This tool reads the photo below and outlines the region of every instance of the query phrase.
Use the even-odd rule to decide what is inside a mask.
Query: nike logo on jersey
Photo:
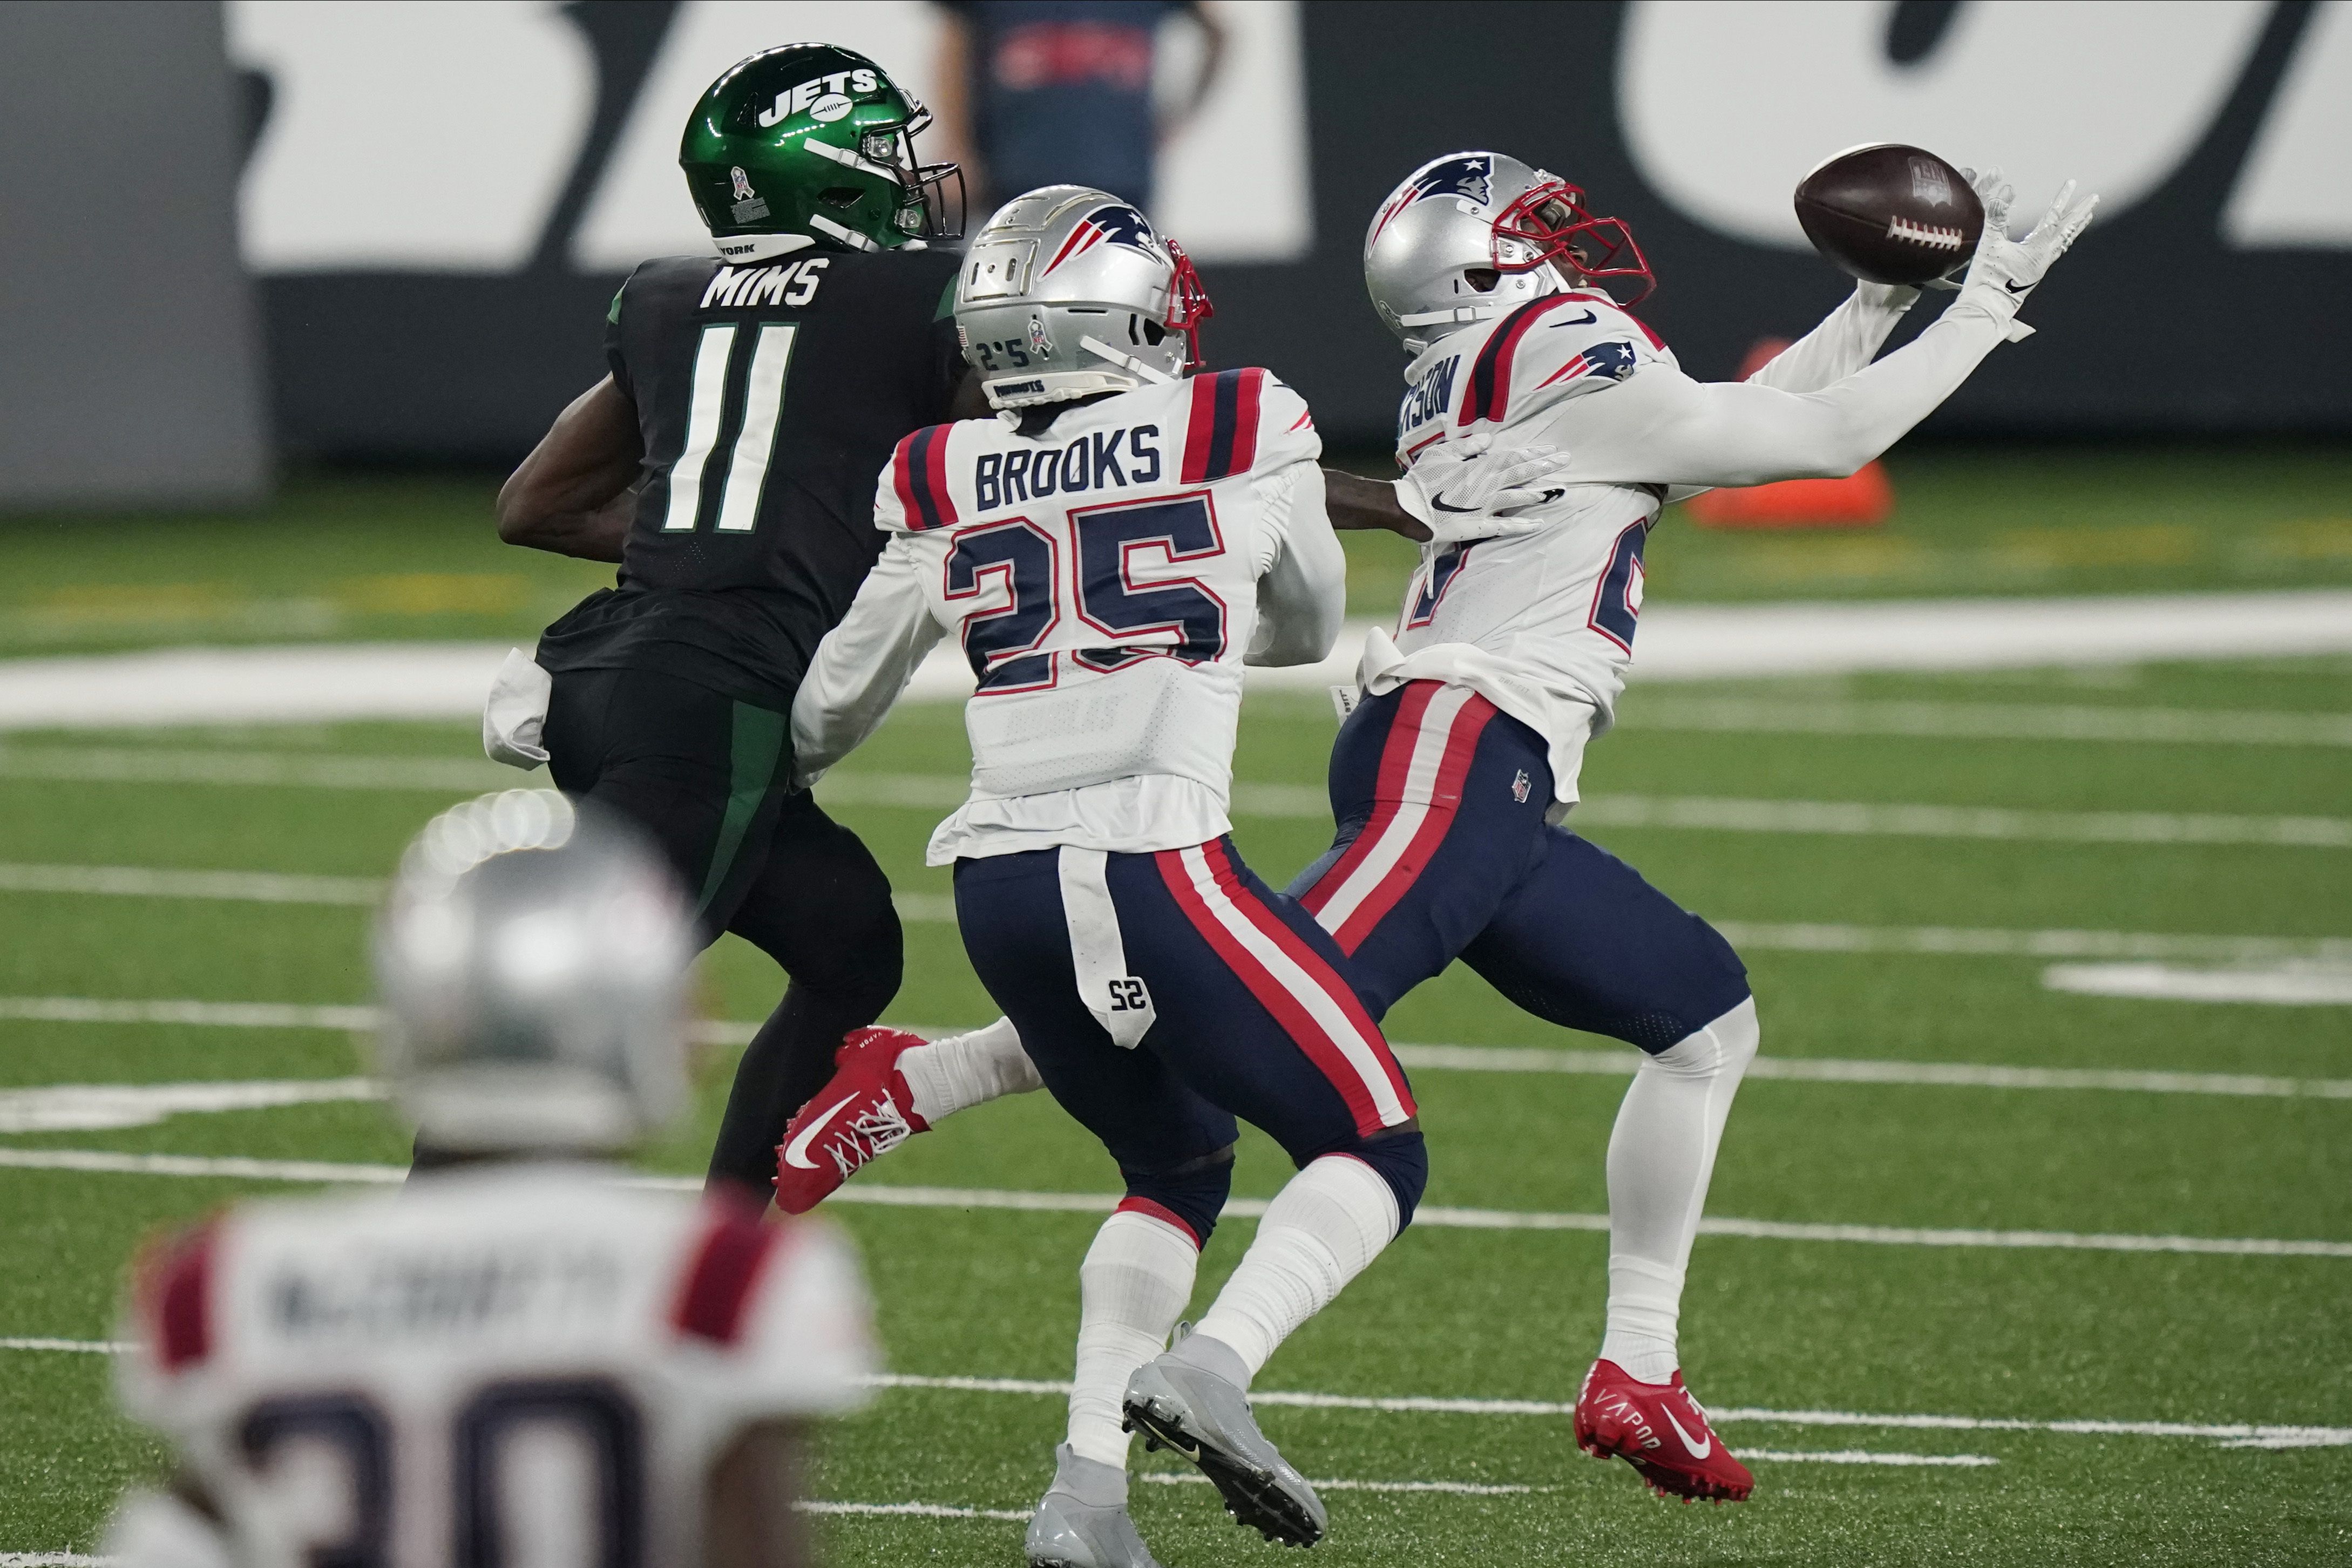
[[[1588,309],[1580,317],[1561,319],[1548,323],[1551,328],[1588,325],[1597,323],[1597,312]]]
[[[1696,1440],[1681,1427],[1670,1411],[1662,1411],[1663,1416],[1691,1455],[1696,1458],[1705,1458],[1712,1452],[1714,1445],[1711,1436],[1702,1440]]]
[[[796,1168],[813,1170],[819,1167],[806,1156],[811,1145],[835,1117],[857,1097],[854,1092],[816,1117],[785,1145],[782,1157],[786,1164]]]

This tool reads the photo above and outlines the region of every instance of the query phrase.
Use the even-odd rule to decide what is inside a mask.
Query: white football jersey
[[[890,540],[843,622],[824,642],[794,704],[795,753],[805,776],[822,771],[871,733],[926,651],[952,632],[979,684],[965,713],[973,759],[971,799],[932,837],[930,863],[1066,844],[1127,853],[1192,846],[1224,833],[1244,664],[1311,662],[1328,653],[1343,614],[1345,562],[1325,511],[1319,441],[1305,402],[1266,371],[1243,368],[1144,388],[1066,410],[1034,435],[999,417],[926,428],[903,441],[880,483],[876,518]]]
[[[838,1411],[861,1402],[878,1362],[861,1273],[847,1244],[824,1224],[764,1225],[754,1216],[623,1186],[609,1167],[541,1165],[438,1175],[395,1194],[247,1205],[157,1250],[142,1271],[118,1380],[128,1410],[167,1434],[224,1513],[241,1568],[293,1568],[324,1560],[434,1568],[463,1563],[698,1564],[709,1467],[748,1425]]]
[[[1423,549],[1393,635],[1376,628],[1368,637],[1359,683],[1375,695],[1418,678],[1467,685],[1546,737],[1558,800],[1574,801],[1584,744],[1608,727],[1631,661],[1644,584],[1644,548],[1669,488],[1750,481],[1715,470],[1730,446],[1722,432],[1749,429],[1794,474],[1843,455],[1821,455],[1803,411],[1768,407],[1863,371],[1913,297],[1909,290],[1859,294],[1739,389],[1703,385],[1682,374],[1670,350],[1641,321],[1596,291],[1574,290],[1548,296],[1436,342],[1408,366],[1395,444],[1401,467],[1452,436],[1492,432],[1498,458],[1513,448],[1549,444],[1570,460],[1559,497],[1524,514],[1547,524],[1533,533]],[[1722,408],[1714,393],[1738,392]]]

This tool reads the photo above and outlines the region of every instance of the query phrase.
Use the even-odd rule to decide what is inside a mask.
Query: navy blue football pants
[[[1617,1038],[1655,1054],[1727,1013],[1750,995],[1743,965],[1727,941],[1701,918],[1682,909],[1623,862],[1543,819],[1552,799],[1552,777],[1543,737],[1467,688],[1419,680],[1360,704],[1343,725],[1329,764],[1328,789],[1338,832],[1334,844],[1288,890],[1348,956],[1348,972],[1375,1018],[1458,957],[1519,1008],[1557,1025]]]
[[[1225,1200],[1238,1116],[1269,1134],[1299,1166],[1328,1154],[1360,1156],[1388,1181],[1407,1220],[1425,1182],[1426,1165],[1411,1089],[1327,935],[1293,902],[1268,891],[1222,839],[1187,849],[1129,855],[1066,848],[958,861],[954,881],[959,921],[970,959],[1057,1102],[1105,1144],[1128,1183],[1128,1206],[1177,1222],[1203,1242]]]

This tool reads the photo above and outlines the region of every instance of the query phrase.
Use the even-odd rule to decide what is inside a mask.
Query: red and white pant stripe
[[[1318,953],[1236,878],[1221,843],[1213,841],[1188,849],[1159,852],[1155,857],[1171,894],[1204,938],[1340,1093],[1363,1136],[1402,1124],[1416,1113],[1410,1090],[1382,1035],[1351,988]]]
[[[1383,747],[1373,814],[1345,853],[1325,871],[1302,899],[1305,906],[1346,952],[1352,954],[1410,888],[1452,825],[1480,734],[1497,709],[1470,688],[1417,680],[1409,684]]]

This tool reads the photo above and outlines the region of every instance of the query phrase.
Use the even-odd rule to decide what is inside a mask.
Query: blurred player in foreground
[[[1743,965],[1721,936],[1614,858],[1559,825],[1574,801],[1584,746],[1609,727],[1633,652],[1646,539],[1663,503],[1710,486],[1849,473],[1882,453],[1951,393],[1996,345],[2024,333],[2018,307],[2087,223],[2096,198],[2073,203],[2071,185],[2022,242],[2007,236],[2010,193],[1995,172],[1976,181],[1989,211],[1983,239],[1952,304],[1914,343],[1871,363],[1918,290],[1867,284],[1813,331],[1742,383],[1698,383],[1599,280],[1650,281],[1649,268],[1622,223],[1591,214],[1578,188],[1500,153],[1469,152],[1432,161],[1392,192],[1370,225],[1364,267],[1375,308],[1411,354],[1396,452],[1441,527],[1408,590],[1397,635],[1371,632],[1329,773],[1337,841],[1289,890],[1334,937],[1375,1015],[1459,956],[1514,1002],[1550,1022],[1622,1039],[1644,1052],[1609,1145],[1612,1247],[1605,1338],[1579,1396],[1577,1439],[1591,1453],[1623,1456],[1662,1494],[1737,1501],[1754,1485],[1682,1383],[1676,1333],[1685,1270],[1730,1102],[1760,1037]],[[816,1105],[846,1087],[898,1086],[945,1110],[1021,1086],[1010,1025],[927,1045],[900,1035],[862,1042]],[[1534,451],[1552,453],[1560,467],[1541,500],[1472,488]]]
[[[1112,1153],[1127,1191],[1081,1266],[1081,1320],[1066,1443],[1026,1538],[1030,1563],[1061,1568],[1153,1568],[1126,1510],[1128,1426],[1199,1465],[1241,1522],[1293,1545],[1314,1544],[1327,1525],[1317,1494],[1256,1428],[1245,1395],[1252,1379],[1289,1333],[1335,1298],[1411,1221],[1428,1168],[1411,1090],[1327,936],[1242,864],[1229,840],[1228,794],[1244,664],[1307,664],[1325,656],[1342,624],[1346,563],[1327,516],[1318,437],[1305,402],[1265,370],[1194,375],[1192,329],[1208,307],[1190,264],[1129,204],[1097,189],[1052,185],[1009,203],[976,237],[958,283],[956,319],[999,417],[931,427],[900,444],[875,511],[890,541],[841,625],[824,642],[793,706],[795,752],[808,769],[829,767],[875,730],[929,648],[953,631],[979,682],[965,712],[974,758],[972,796],[933,833],[928,861],[954,866],[959,924],[972,964],[1055,1097]],[[1272,1202],[1238,1268],[1192,1333],[1164,1354],[1231,1185],[1237,1114],[1272,1135],[1300,1169]],[[784,1161],[804,1163],[839,1106],[814,1103]]]
[[[176,1441],[181,1467],[170,1489],[127,1497],[104,1550],[130,1568],[296,1568],[305,1563],[429,1565],[520,1562],[767,1568],[809,1561],[794,1497],[804,1423],[859,1403],[877,1360],[861,1274],[848,1247],[822,1226],[766,1224],[732,1197],[696,1202],[633,1186],[608,1160],[683,1103],[687,972],[698,944],[688,909],[656,854],[621,820],[550,791],[512,791],[462,805],[433,821],[408,852],[380,922],[374,955],[386,1016],[382,1050],[396,1093],[425,1135],[457,1160],[392,1194],[248,1204],[152,1249],[142,1263],[120,1379],[125,1406]]]

